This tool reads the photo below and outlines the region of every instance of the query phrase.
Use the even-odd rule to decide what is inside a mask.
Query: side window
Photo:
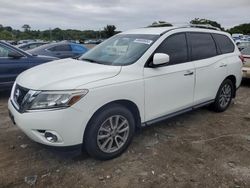
[[[55,52],[58,51],[71,51],[71,49],[70,45],[64,44],[62,45],[60,45],[52,47],[47,50]]]
[[[229,53],[230,53],[234,52],[235,48],[234,44],[232,42],[227,36],[219,34],[212,34],[222,54]]]
[[[3,46],[0,46],[0,58],[4,58],[8,57],[8,55],[11,51],[11,50]]]
[[[215,43],[210,33],[188,33],[188,39],[190,44],[192,55],[191,54],[192,60],[197,60],[204,59],[216,56],[217,55],[217,51]]]
[[[29,47],[29,49],[33,49],[34,48],[39,46],[36,44],[31,44]]]
[[[176,64],[183,63],[188,61],[188,54],[187,43],[185,33],[178,33],[180,34],[175,34],[171,36],[164,40],[158,48],[155,53],[164,53],[169,55],[170,59],[169,65],[170,64]]]
[[[30,49],[28,45],[25,46],[20,49],[25,50],[29,50]]]

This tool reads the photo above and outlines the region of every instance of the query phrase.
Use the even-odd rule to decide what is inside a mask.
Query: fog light
[[[48,141],[53,143],[58,141],[58,140],[57,136],[53,134],[50,132],[45,132],[44,137],[45,135],[45,137]]]

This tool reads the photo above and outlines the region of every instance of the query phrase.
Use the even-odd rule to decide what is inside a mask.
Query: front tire
[[[224,80],[219,89],[216,96],[215,101],[212,105],[212,110],[214,110],[216,112],[223,112],[230,106],[233,95],[234,89],[232,81],[228,79],[227,79],[225,80]]]
[[[135,121],[133,116],[131,112],[126,108],[121,105],[117,104],[112,104],[114,105],[109,105],[105,107],[98,112],[94,116],[91,120],[86,130],[84,141],[85,148],[88,154],[93,157],[100,160],[108,160],[116,157],[120,155],[124,152],[131,142],[135,131]]]

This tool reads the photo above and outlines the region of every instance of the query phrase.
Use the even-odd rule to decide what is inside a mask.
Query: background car
[[[243,68],[242,69],[243,73],[243,77],[246,78],[250,78],[250,46],[248,46],[244,48],[241,52],[243,56],[244,60]]]
[[[250,47],[250,41],[242,41],[236,45],[238,46],[238,47],[241,52],[245,47]]]
[[[30,43],[25,43],[17,45],[16,47],[17,47],[25,51],[28,50],[38,47],[42,45],[47,44],[46,42],[28,42]]]
[[[6,89],[10,88],[13,84],[16,78],[19,74],[25,70],[40,64],[48,62],[54,60],[58,59],[54,57],[40,56],[35,56],[28,53],[5,42],[0,41],[0,90]]]
[[[76,58],[88,51],[88,49],[82,45],[68,42],[60,42],[56,43],[52,43],[44,45],[41,46],[27,51],[30,53],[34,55],[44,55],[56,57],[61,59],[64,58]]]

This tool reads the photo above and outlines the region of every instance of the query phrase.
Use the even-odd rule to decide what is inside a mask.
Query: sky
[[[244,23],[250,23],[250,0],[166,0],[0,0],[0,24],[6,26],[10,26],[16,29],[21,29],[23,24],[29,24],[32,29],[38,29],[43,30],[51,28],[74,29],[85,30],[89,29],[100,30],[108,24],[114,25],[121,31],[147,26],[151,24],[155,21],[166,21],[175,24],[186,24],[194,18],[204,18],[214,20],[220,23],[224,28],[230,28],[236,25]]]

